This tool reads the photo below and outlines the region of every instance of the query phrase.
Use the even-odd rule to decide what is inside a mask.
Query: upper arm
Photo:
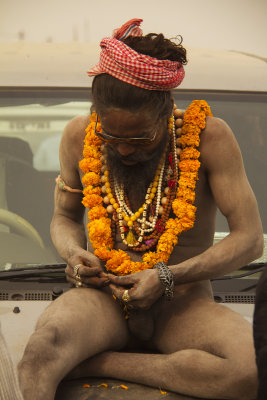
[[[261,232],[261,223],[256,199],[248,181],[245,171],[241,153],[238,145],[233,133],[228,125],[222,120],[215,118],[208,118],[206,129],[201,140],[203,142],[200,149],[203,165],[206,170],[211,190],[217,205],[228,221],[230,231],[236,230],[244,232],[248,231]]]
[[[83,189],[79,172],[79,162],[82,158],[83,142],[85,134],[85,129],[88,123],[87,117],[76,117],[67,124],[63,132],[59,150],[60,168],[60,174],[64,182],[73,189]],[[82,221],[84,213],[84,207],[81,202],[83,195],[82,193],[72,193],[60,190],[56,184],[55,193],[55,206],[54,215],[60,214],[70,218],[78,222]]]

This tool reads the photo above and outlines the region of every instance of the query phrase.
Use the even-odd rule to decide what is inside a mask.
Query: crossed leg
[[[69,371],[84,360],[96,354],[109,350],[118,350],[126,345],[128,338],[128,334],[126,322],[120,307],[114,301],[111,295],[95,289],[72,289],[53,302],[40,317],[35,330],[26,347],[23,357],[18,366],[19,378],[25,400],[53,400],[58,384]]]
[[[165,389],[187,395],[205,398],[218,399],[250,400],[256,398],[257,382],[257,375],[251,325],[237,314],[222,305],[216,304],[207,296],[202,296],[202,292],[196,285],[187,291],[176,292],[175,299],[170,303],[159,301],[153,309],[155,320],[155,330],[153,340],[154,349],[161,354],[148,354],[117,352],[106,352],[84,362],[74,371],[72,376],[102,376],[131,381]]]

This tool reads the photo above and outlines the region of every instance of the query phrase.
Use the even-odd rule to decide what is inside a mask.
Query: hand
[[[157,269],[148,269],[130,275],[124,276],[117,276],[109,274],[108,275],[110,282],[110,287],[113,293],[118,299],[122,300],[122,296],[125,290],[127,290],[130,297],[130,302],[125,303],[129,308],[149,309],[152,305],[163,293],[165,289],[159,279]]]
[[[71,257],[68,262],[66,269],[65,268],[66,278],[73,286],[76,286],[76,283],[80,281],[82,283],[82,287],[92,287],[99,288],[108,285],[109,283],[108,275],[104,273],[104,272],[99,259],[91,253],[83,249],[79,249],[79,252]],[[74,266],[79,265],[78,273],[78,277],[74,275]]]

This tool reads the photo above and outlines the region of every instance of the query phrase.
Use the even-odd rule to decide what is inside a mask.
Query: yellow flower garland
[[[200,154],[197,148],[200,142],[200,133],[205,128],[207,116],[212,116],[209,105],[203,100],[194,100],[185,112],[183,119],[182,133],[179,142],[182,148],[180,156],[178,185],[176,197],[172,204],[173,211],[177,218],[171,218],[167,221],[165,229],[158,241],[156,251],[151,251],[144,253],[141,262],[133,262],[128,254],[121,250],[117,250],[113,249],[114,245],[112,238],[111,221],[103,204],[103,200],[100,187],[101,183],[100,175],[102,163],[100,147],[103,141],[95,135],[94,131],[96,119],[96,114],[92,113],[90,117],[90,123],[86,129],[86,135],[84,141],[83,158],[78,165],[84,173],[82,181],[85,186],[84,192],[84,197],[82,202],[84,206],[89,208],[88,216],[90,221],[88,225],[89,239],[95,251],[94,252],[101,260],[106,261],[106,269],[118,275],[124,275],[134,273],[148,268],[152,268],[157,262],[162,261],[167,263],[180,234],[194,227],[196,208],[193,204],[195,200],[195,188],[198,177],[198,172],[200,165],[199,158]],[[98,122],[97,130],[101,131],[101,126]]]

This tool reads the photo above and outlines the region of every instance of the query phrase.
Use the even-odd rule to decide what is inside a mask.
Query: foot
[[[108,360],[112,359],[112,354],[116,352],[108,351],[107,351],[85,360],[72,370],[65,378],[66,379],[76,379],[84,377],[97,377],[106,376],[105,373],[104,368],[107,361]]]

